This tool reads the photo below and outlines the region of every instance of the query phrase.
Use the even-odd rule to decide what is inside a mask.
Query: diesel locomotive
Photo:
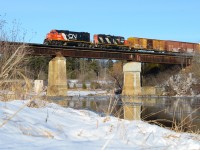
[[[87,46],[86,47],[90,45],[91,44],[90,41],[90,33],[86,32],[77,32],[65,30],[52,30],[46,35],[46,39],[44,40],[44,44],[48,45],[52,45],[69,46],[74,46],[83,47]]]
[[[91,43],[90,37],[90,33],[86,32],[77,32],[66,30],[51,30],[46,36],[45,41],[44,39],[44,44],[49,45],[70,46],[79,47],[98,48],[105,49],[126,50],[130,50],[128,51],[135,50],[133,51],[142,50],[149,50],[157,52],[174,52],[183,53],[181,52],[192,53],[198,51],[199,53],[200,49],[200,44],[196,43],[183,42],[177,41],[164,40],[152,39],[134,37],[130,37],[126,39],[122,36],[117,36],[102,34],[96,34],[93,36],[93,40]]]
[[[93,42],[90,42],[90,33],[86,32],[77,32],[65,30],[52,30],[46,35],[46,39],[44,40],[44,44],[49,45],[69,46],[84,47],[96,48],[115,49],[126,49],[129,47],[125,45],[124,44],[125,38],[121,36],[114,36],[102,34],[95,34],[93,40]]]

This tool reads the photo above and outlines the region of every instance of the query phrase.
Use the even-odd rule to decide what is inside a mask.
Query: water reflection
[[[155,122],[155,120],[159,123],[163,124],[163,125],[168,127],[172,127],[177,130],[182,131],[188,131],[193,130],[191,131],[196,131],[200,130],[200,100],[199,98],[181,97],[157,97],[149,99],[142,98],[143,104],[142,109],[142,113],[141,115],[143,119],[151,122]]]
[[[119,94],[114,96],[93,96],[71,97],[67,97],[62,100],[53,100],[67,107],[70,107],[78,109],[86,109],[98,112],[103,115],[107,114],[111,114],[116,116],[122,118],[127,114],[125,110],[133,112],[131,113],[127,115],[128,117],[135,115],[138,117],[138,110],[141,111],[141,119],[154,123],[161,124],[168,127],[172,127],[177,130],[182,131],[196,131],[200,130],[200,98],[194,97],[136,97],[121,97]],[[137,107],[139,109],[132,109]]]

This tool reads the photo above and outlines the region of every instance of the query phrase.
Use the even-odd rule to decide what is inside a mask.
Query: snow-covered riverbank
[[[58,105],[51,103],[47,103],[43,106],[38,108],[33,108],[25,106],[28,101],[14,100],[16,101],[5,102],[0,102],[0,126],[5,123],[0,129],[0,149],[17,149],[21,150],[36,149],[44,149],[53,150],[64,149],[62,150],[71,149],[116,149],[145,149],[182,150],[187,150],[191,149],[196,150],[200,149],[200,135],[195,135],[183,133],[178,133],[153,125],[140,121],[129,121],[123,120],[113,117],[101,117],[97,114],[90,111],[82,110],[77,110],[70,108],[64,108]],[[12,118],[6,123],[9,118],[17,112],[20,108],[24,108]]]

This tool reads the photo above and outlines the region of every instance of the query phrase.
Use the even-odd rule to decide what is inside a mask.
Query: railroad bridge
[[[184,53],[164,53],[164,51],[160,52],[155,52],[151,50],[137,50],[133,51],[127,50],[105,49],[93,48],[70,47],[54,46],[40,44],[36,44],[26,43],[27,47],[32,51],[31,55],[47,56],[51,55],[52,56],[60,55],[60,54],[65,57],[87,58],[102,59],[123,60],[124,60],[136,62],[153,63],[168,64],[175,64],[190,65],[191,63],[192,58],[192,54]]]
[[[25,46],[28,50],[30,55],[39,56],[55,56],[49,63],[48,81],[47,96],[66,96],[67,92],[67,86],[66,65],[66,61],[65,57],[88,58],[101,59],[124,60],[129,61],[123,66],[124,78],[124,85],[122,94],[130,96],[137,96],[141,94],[141,79],[140,75],[141,71],[141,63],[147,63],[170,64],[178,64],[186,66],[191,64],[192,59],[193,55],[192,53],[173,53],[161,51],[161,52],[149,50],[136,50],[132,51],[128,50],[104,49],[97,48],[77,47],[73,47],[65,46],[67,47],[59,46],[54,46],[39,44],[25,43]],[[132,107],[124,107],[124,119],[140,119],[140,108],[136,108],[131,106]],[[9,45],[20,45],[24,43],[11,43],[10,41]],[[132,102],[134,101],[129,99],[126,103]]]

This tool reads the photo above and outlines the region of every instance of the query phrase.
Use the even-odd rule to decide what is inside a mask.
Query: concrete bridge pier
[[[56,57],[52,59],[49,63],[48,78],[47,96],[67,96],[67,83],[66,66],[66,58],[61,55],[57,55]]]
[[[141,80],[140,76],[141,70],[141,63],[135,62],[128,62],[123,66],[124,78],[124,84],[123,88],[122,95],[126,97],[122,99],[124,106],[124,119],[131,120],[140,120],[141,110],[141,103],[139,99],[136,97],[139,95],[141,95]]]

